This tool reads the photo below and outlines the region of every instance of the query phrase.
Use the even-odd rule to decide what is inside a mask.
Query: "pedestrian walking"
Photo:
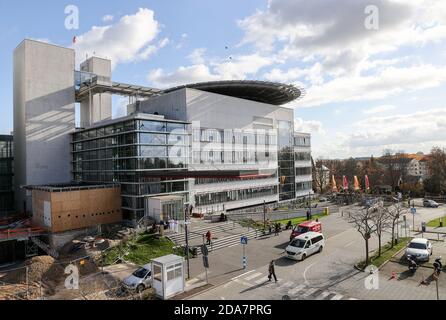
[[[207,245],[211,245],[212,235],[210,231],[209,231],[206,233]]]
[[[275,280],[276,283],[278,281],[275,273],[275,269],[274,260],[272,260],[269,265],[269,270],[268,268],[269,273],[268,277],[269,281],[271,281],[273,276]]]

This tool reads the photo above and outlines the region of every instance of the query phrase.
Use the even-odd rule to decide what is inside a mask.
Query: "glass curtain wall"
[[[295,171],[294,148],[294,132],[293,123],[286,121],[278,121],[278,149],[279,171],[279,200],[282,201],[293,199],[295,198]]]
[[[173,179],[153,177],[153,171],[179,170],[185,170],[188,162],[190,143],[189,125],[185,123],[137,119],[133,119],[106,126],[79,131],[73,134],[73,175],[75,181],[92,182],[114,182],[121,183],[122,193],[122,203],[124,218],[129,220],[140,219],[144,214],[144,197],[148,195],[155,195],[176,193],[183,194],[187,202],[188,179]]]

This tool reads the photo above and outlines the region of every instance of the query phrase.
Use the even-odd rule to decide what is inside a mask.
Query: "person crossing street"
[[[272,279],[273,276],[274,278],[276,283],[278,281],[277,278],[276,274],[275,273],[275,269],[274,260],[272,260],[269,265],[269,270],[268,268],[269,273],[268,278],[270,282]]]

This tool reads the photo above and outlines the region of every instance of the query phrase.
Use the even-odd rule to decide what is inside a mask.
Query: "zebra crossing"
[[[327,289],[310,287],[305,284],[299,283],[296,281],[286,281],[280,278],[279,277],[277,283],[268,280],[267,274],[253,270],[235,278],[231,279],[234,282],[250,288],[255,287],[269,288],[276,291],[279,296],[287,296],[292,300],[334,300],[332,301],[341,300],[358,300]]]

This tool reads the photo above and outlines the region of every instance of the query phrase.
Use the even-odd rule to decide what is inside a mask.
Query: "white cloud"
[[[159,23],[155,20],[153,11],[148,9],[140,8],[136,14],[123,16],[116,24],[101,27],[95,26],[89,31],[77,37],[77,41],[73,46],[76,51],[77,57],[83,60],[86,55],[92,56],[93,54],[111,59],[114,67],[117,64],[130,62],[150,56],[151,44],[156,38],[161,29]]]
[[[404,45],[410,45],[421,46],[431,42],[435,42],[446,39],[446,17],[444,4],[440,1],[430,0],[415,0],[411,1],[397,0],[376,0],[372,3],[379,8],[379,30],[367,30],[364,25],[366,15],[363,10],[370,4],[370,0],[347,0],[343,1],[327,0],[269,0],[267,9],[263,11],[259,10],[254,14],[240,21],[239,25],[246,32],[242,44],[252,43],[261,51],[280,51],[281,56],[288,59],[306,59],[310,56],[316,57],[320,60],[325,71],[333,75],[340,75],[344,73],[356,74],[360,72],[360,66],[373,55],[379,53],[393,51]]]
[[[189,58],[197,63],[190,66],[182,66],[171,72],[167,72],[162,69],[155,69],[150,72],[148,78],[155,86],[162,87],[169,87],[184,84],[207,81],[245,79],[248,76],[256,74],[259,70],[273,63],[273,58],[269,58],[255,54],[249,55],[236,56],[231,60],[218,60],[206,62],[203,56],[203,49],[199,49],[192,52]]]
[[[112,15],[105,15],[102,19],[102,21],[108,23],[106,22],[110,22],[114,20],[114,16]]]
[[[446,66],[439,67],[432,65],[422,65],[410,67],[402,68],[389,67],[373,75],[367,76],[349,76],[336,78],[321,85],[312,86],[306,90],[307,92],[306,98],[296,104],[305,107],[315,106],[330,103],[352,101],[359,101],[381,99],[414,90],[417,90],[439,86],[442,82],[446,81]]]
[[[180,67],[172,73],[167,73],[162,69],[158,69],[152,70],[149,74],[148,79],[156,86],[162,88],[172,87],[174,86],[198,82],[210,81],[215,80],[221,80],[220,76],[211,73],[208,66],[202,64],[185,67]]]
[[[159,49],[163,48],[169,44],[170,42],[171,41],[167,38],[163,38],[155,45],[150,45],[146,47],[143,51],[139,53],[136,60],[146,60],[151,56],[156,53]]]
[[[296,118],[294,119],[295,131],[300,132],[315,134],[316,133],[324,135],[325,131],[321,122],[320,121],[310,120],[304,120],[301,118]]]
[[[428,152],[433,145],[446,146],[446,108],[433,108],[408,114],[403,114],[391,116],[371,117],[358,122],[354,126],[355,132],[339,135],[335,147],[344,152],[344,156],[349,155],[368,155],[373,154],[377,155],[381,154],[384,149],[403,150],[407,152],[415,152],[419,150]]]
[[[382,105],[380,106],[379,106],[364,110],[363,113],[366,114],[376,114],[383,113],[397,109],[396,108],[396,106],[392,105]]]
[[[188,57],[188,59],[195,65],[204,64],[205,62],[204,53],[205,55],[206,49],[207,48],[196,48]]]

